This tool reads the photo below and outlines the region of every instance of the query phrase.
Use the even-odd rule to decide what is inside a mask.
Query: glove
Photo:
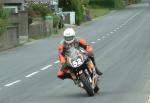
[[[92,57],[93,56],[95,55],[91,52],[88,52],[88,56]]]
[[[65,63],[63,63],[62,66],[62,70],[65,70],[63,69],[67,68],[67,64]]]

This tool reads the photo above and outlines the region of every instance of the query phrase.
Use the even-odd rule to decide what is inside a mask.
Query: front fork
[[[87,65],[88,67],[89,73],[90,71],[91,77],[89,78],[92,78],[92,82],[90,82],[92,86],[93,90],[96,86],[98,81],[99,76],[97,75],[95,67],[92,61],[90,60]]]

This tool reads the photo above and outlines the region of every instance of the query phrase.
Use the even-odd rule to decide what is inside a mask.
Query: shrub
[[[9,15],[8,11],[5,10],[1,8],[0,11],[0,35],[5,31],[8,24],[8,23],[7,19]]]
[[[30,17],[34,17],[39,16],[43,17],[44,20],[45,16],[50,15],[52,15],[52,12],[48,5],[49,4],[45,4],[39,3],[29,2],[28,5],[27,9],[29,16]]]
[[[119,9],[124,7],[123,0],[90,0],[90,3],[88,4],[92,5],[96,5],[105,6],[106,7]]]
[[[56,28],[58,27],[60,19],[60,17],[56,15],[53,15],[53,27]]]

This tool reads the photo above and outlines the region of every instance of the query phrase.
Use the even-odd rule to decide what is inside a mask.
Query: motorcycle
[[[93,95],[99,91],[98,83],[99,77],[96,73],[96,71],[93,63],[92,62],[92,61],[88,56],[86,51],[82,48],[78,48],[78,49],[74,47],[72,47],[67,51],[66,56],[67,60],[67,64],[69,67],[67,73],[70,73],[73,80],[75,84],[76,85],[77,85],[85,90],[89,96],[95,96]],[[93,68],[91,70],[88,66],[89,63],[92,64]]]

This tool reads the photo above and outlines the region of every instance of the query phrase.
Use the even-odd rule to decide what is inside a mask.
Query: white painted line
[[[97,39],[99,41],[102,39]]]
[[[122,26],[121,24],[120,28],[124,27]]]
[[[148,103],[150,103],[150,94],[148,97]]]
[[[102,38],[107,38],[104,36],[102,36]]]
[[[37,71],[35,72],[34,72],[24,77],[28,78],[40,72],[41,71]]]
[[[112,34],[115,32],[110,32]]]
[[[106,34],[108,36],[111,34],[108,34],[110,33]]]
[[[41,70],[45,70],[51,67],[53,65],[49,65],[47,66],[40,69]]]
[[[112,31],[116,32],[118,30],[115,29]]]
[[[21,80],[16,80],[18,81],[15,81],[11,83],[5,85],[3,86],[8,87],[17,83],[21,82]]]
[[[59,63],[59,60],[58,60],[54,62],[55,64]]]
[[[118,30],[121,28],[118,28],[120,27],[116,28]]]
[[[90,43],[95,44],[97,42],[92,42]]]

